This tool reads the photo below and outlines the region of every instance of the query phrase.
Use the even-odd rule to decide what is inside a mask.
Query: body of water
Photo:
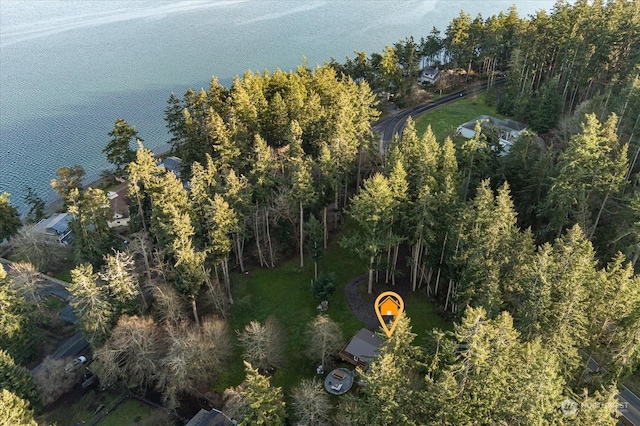
[[[27,184],[49,202],[55,196],[48,183],[59,166],[83,165],[90,180],[109,166],[102,153],[116,118],[123,118],[136,127],[146,146],[158,151],[168,147],[163,111],[171,91],[181,97],[188,88],[206,87],[214,74],[226,85],[247,70],[295,69],[305,57],[311,67],[334,58],[341,62],[354,51],[381,52],[385,46],[410,36],[417,40],[428,35],[434,26],[444,32],[449,21],[463,9],[472,15],[490,16],[515,4],[522,17],[541,9],[550,10],[554,1],[442,1],[434,0],[408,1],[353,1],[343,0],[321,1],[219,1],[157,1],[1,0],[0,5],[0,192],[10,192],[12,203],[24,212],[24,189]]]

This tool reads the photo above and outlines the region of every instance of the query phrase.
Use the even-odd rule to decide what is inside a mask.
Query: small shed
[[[373,332],[366,329],[361,329],[349,342],[339,354],[340,358],[345,361],[350,363],[355,366],[366,367],[369,362],[377,355],[377,351],[383,340]]]

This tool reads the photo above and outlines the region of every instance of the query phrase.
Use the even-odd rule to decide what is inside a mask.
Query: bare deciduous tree
[[[238,419],[245,408],[246,402],[240,394],[240,387],[236,387],[234,388],[227,388],[223,393],[223,411],[226,415],[232,419]]]
[[[152,283],[146,287],[150,288],[154,299],[154,312],[156,317],[160,323],[175,327],[182,322],[188,319],[185,308],[184,300],[180,298],[176,291],[172,286],[162,283]]]
[[[175,327],[168,327],[169,339],[169,351],[163,360],[158,382],[158,387],[162,392],[165,405],[170,408],[175,408],[177,404],[177,397],[182,392],[195,392],[199,384],[208,384],[219,374],[222,367],[232,353],[232,345],[227,323],[221,320],[205,318],[200,327],[183,325]]]
[[[285,336],[282,328],[274,317],[268,317],[263,325],[254,320],[247,324],[242,332],[238,331],[239,340],[244,349],[244,359],[248,361],[257,368],[264,370],[283,366],[286,359],[285,354]]]
[[[82,374],[83,369],[73,369],[69,371],[65,371],[65,367],[74,361],[72,357],[57,359],[46,357],[34,374],[34,380],[36,388],[42,399],[43,405],[46,406],[54,402],[65,393],[71,390]]]
[[[152,278],[151,268],[152,254],[152,248],[153,248],[150,236],[148,232],[142,231],[129,235],[130,241],[126,251],[137,261],[137,271],[139,276],[145,275],[146,277],[145,283],[149,283]],[[141,257],[141,262],[139,261]]]
[[[322,384],[316,379],[309,380],[304,378],[297,386],[292,389],[292,407],[294,415],[297,420],[294,424],[300,426],[322,426],[331,424],[330,417],[332,406],[327,393],[323,388]]]
[[[128,387],[138,387],[147,388],[154,382],[165,351],[160,327],[149,317],[128,316],[124,315],[119,320],[110,337],[101,348],[96,351],[94,369],[103,384],[111,384],[121,379]]]
[[[32,263],[25,262],[11,264],[11,270],[13,277],[13,287],[27,299],[31,299],[35,303],[38,308],[40,308],[40,297],[39,292],[42,288],[44,282],[38,270]]]
[[[20,232],[11,239],[11,243],[14,254],[18,259],[34,264],[38,270],[47,271],[62,263],[71,253],[70,249],[57,243],[50,237],[44,234],[35,232],[29,232],[23,228]]]
[[[340,326],[326,315],[319,314],[310,322],[306,331],[306,335],[308,343],[308,347],[306,353],[309,358],[316,362],[321,362],[324,367],[329,357],[338,353],[344,345],[345,341]]]

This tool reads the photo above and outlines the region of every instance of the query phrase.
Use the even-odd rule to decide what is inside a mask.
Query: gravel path
[[[368,275],[364,275],[355,278],[348,283],[345,287],[345,293],[347,301],[352,311],[358,320],[364,324],[369,330],[374,330],[378,328],[379,323],[372,304],[361,299],[358,294],[358,289],[360,285],[367,285]]]
[[[353,278],[345,287],[345,295],[348,303],[353,313],[360,322],[364,324],[367,329],[371,330],[375,330],[379,328],[379,322],[374,310],[373,302],[362,299],[359,295],[359,290],[360,286],[364,286],[361,292],[366,292],[366,287],[368,283],[368,275],[364,275]],[[383,283],[374,283],[372,294],[376,296],[385,291],[393,291],[404,298],[411,291],[409,280],[399,277],[396,280],[396,286],[386,285]]]

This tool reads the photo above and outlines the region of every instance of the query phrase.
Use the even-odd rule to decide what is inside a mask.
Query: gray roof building
[[[163,159],[161,163],[157,166],[160,168],[163,168],[168,171],[173,172],[179,179],[181,174],[180,171],[182,161],[179,157],[171,156]]]
[[[475,133],[475,126],[478,121],[482,129],[490,126],[496,127],[500,132],[499,142],[502,147],[504,154],[508,154],[515,140],[527,129],[527,125],[510,119],[499,119],[491,116],[481,115],[481,116],[462,124],[457,128],[457,135],[460,135],[468,139],[474,137]]]
[[[31,232],[41,233],[56,239],[61,244],[66,244],[70,241],[71,233],[69,225],[73,218],[70,213],[59,213],[51,216],[51,217],[40,220],[31,230]]]
[[[354,365],[364,367],[377,355],[377,351],[383,340],[373,332],[366,329],[361,329],[350,341],[340,353],[339,355],[341,359]]]
[[[206,409],[201,409],[185,426],[234,426],[238,423],[230,419],[223,413],[217,410],[213,409],[210,411],[204,410]]]

